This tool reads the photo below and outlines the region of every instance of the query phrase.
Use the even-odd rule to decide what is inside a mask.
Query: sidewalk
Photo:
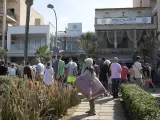
[[[89,105],[88,100],[83,100],[74,113],[70,119],[71,120],[126,120],[121,104],[119,99],[112,99],[112,97],[104,97],[106,98],[98,99],[96,102],[96,115],[94,116],[87,116],[87,114],[85,112],[89,110]]]

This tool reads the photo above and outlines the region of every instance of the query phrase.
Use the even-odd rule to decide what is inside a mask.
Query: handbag
[[[146,79],[145,82],[146,80],[146,84],[151,84],[152,83],[152,79]]]

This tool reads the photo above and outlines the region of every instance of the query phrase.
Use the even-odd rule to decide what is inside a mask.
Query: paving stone
[[[109,109],[101,109],[100,112],[103,113],[124,113],[123,110],[117,110],[111,109],[113,110]]]
[[[124,117],[120,117],[108,116],[100,116],[98,120],[126,120],[126,118]]]
[[[99,112],[99,116],[120,116],[124,117],[124,114],[121,112],[105,112],[107,113],[103,112]]]
[[[87,114],[85,112],[89,110],[89,102],[86,101],[86,100],[82,102],[81,103],[78,107],[73,115],[70,119],[71,120],[126,120],[125,117],[121,104],[119,99],[115,100],[111,100],[113,99],[111,98],[105,97],[107,98],[103,98],[96,101],[95,110],[96,108],[96,115],[94,116],[87,116]]]

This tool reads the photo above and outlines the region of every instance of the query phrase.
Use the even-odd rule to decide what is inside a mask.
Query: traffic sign
[[[54,47],[53,52],[54,50],[54,54],[58,55],[59,53],[59,48],[58,47]]]

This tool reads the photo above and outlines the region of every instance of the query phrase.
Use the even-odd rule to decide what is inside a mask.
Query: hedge
[[[155,97],[154,97],[149,93],[145,91],[138,86],[133,84],[122,84],[121,86],[122,98],[124,103],[124,107],[127,112],[127,113],[132,120],[160,120],[160,105],[158,101],[157,101]]]

